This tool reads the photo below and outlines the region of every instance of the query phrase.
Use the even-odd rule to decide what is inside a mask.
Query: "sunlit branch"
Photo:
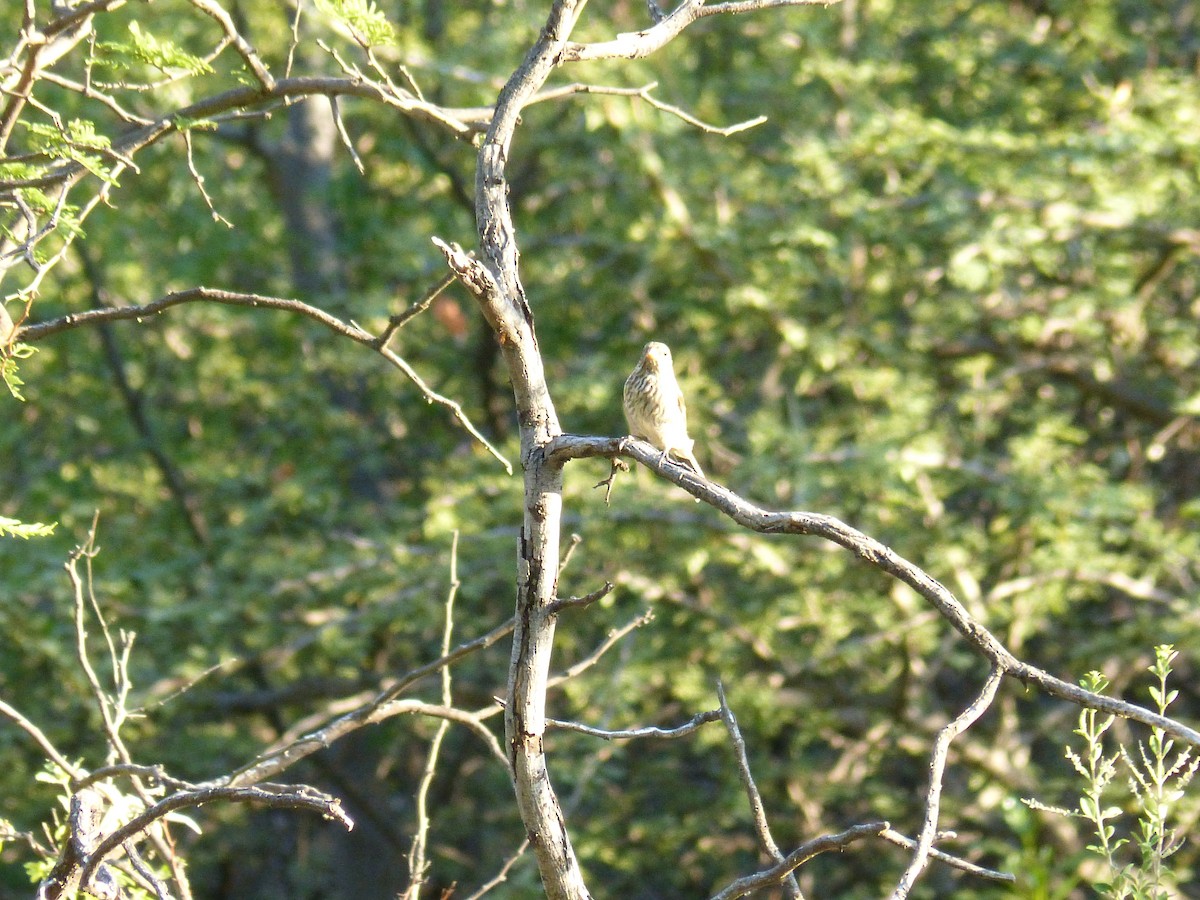
[[[971,616],[954,594],[930,575],[877,540],[828,515],[800,511],[780,512],[762,509],[716,483],[698,478],[691,469],[664,459],[662,453],[647,443],[630,438],[595,437],[563,434],[551,441],[545,451],[548,458],[561,464],[571,459],[628,456],[714,507],[742,526],[759,533],[819,536],[845,548],[870,565],[905,583],[923,597],[983,656],[1005,675],[1036,687],[1052,696],[1159,729],[1193,746],[1200,746],[1200,731],[1138,705],[1095,693],[1056,677],[1014,656],[984,625]]]
[[[987,709],[994,699],[1004,674],[1002,668],[994,667],[977,697],[957,717],[940,730],[936,736],[929,766],[930,780],[926,795],[924,822],[916,843],[913,858],[891,895],[892,900],[905,900],[920,874],[928,863],[937,831],[943,778],[949,747],[952,741],[975,722]]]
[[[723,14],[737,14],[782,7],[819,5],[828,7],[838,0],[750,0],[705,6],[704,0],[684,0],[676,9],[646,30],[619,35],[613,40],[586,44],[569,42],[564,46],[560,62],[573,62],[590,60],[620,58],[632,59],[645,57],[660,49],[680,34],[685,28],[704,17]]]
[[[727,701],[723,685],[718,681],[717,688],[720,705],[720,716],[724,723],[733,747],[739,775],[746,793],[760,846],[766,856],[778,865],[784,862],[784,857],[771,833],[761,795],[750,769],[746,746],[735,716]],[[789,872],[780,883],[787,896],[793,900],[803,900],[803,895],[793,872]]]
[[[652,739],[673,739],[683,737],[693,733],[706,724],[717,721],[721,718],[721,712],[717,710],[701,712],[684,724],[671,728],[664,728],[657,726],[647,726],[631,729],[618,729],[612,730],[596,728],[579,723],[550,718],[546,720],[547,724],[556,728],[572,731],[609,741],[617,740]]]
[[[459,424],[512,474],[511,463],[470,421],[459,403],[433,390],[406,361],[382,344],[382,339],[366,331],[353,322],[347,323],[321,309],[294,299],[225,291],[211,288],[197,287],[166,295],[145,305],[96,309],[71,314],[46,322],[23,326],[14,336],[15,340],[31,343],[64,331],[102,322],[129,320],[139,321],[162,312],[172,307],[191,302],[213,302],[227,305],[275,309],[298,313],[318,322],[335,333],[371,348],[403,372],[427,400],[449,409]]]

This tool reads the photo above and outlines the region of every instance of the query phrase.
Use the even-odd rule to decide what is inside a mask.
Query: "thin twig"
[[[995,666],[976,698],[953,720],[941,729],[936,735],[929,766],[930,781],[926,796],[924,821],[911,862],[893,891],[891,896],[892,900],[905,900],[919,876],[927,864],[937,831],[943,777],[950,743],[959,735],[973,724],[991,705],[1005,673],[1000,667]]]
[[[558,674],[549,678],[547,682],[547,689],[552,688],[578,675],[595,665],[615,644],[632,631],[649,623],[655,616],[651,609],[622,626],[610,631],[604,640],[589,654]]]
[[[555,615],[566,609],[583,607],[591,604],[608,595],[614,588],[613,582],[606,582],[602,587],[584,596],[559,599],[548,605],[546,609],[548,615]]]
[[[722,714],[719,710],[701,712],[684,724],[671,728],[662,728],[658,726],[647,726],[633,729],[613,730],[601,729],[575,722],[546,718],[547,725],[600,738],[607,741],[640,739],[644,738],[655,739],[674,739],[686,736],[696,731],[705,724],[719,720]]]
[[[88,633],[85,614],[86,605],[85,592],[90,592],[91,572],[89,566],[87,588],[78,571],[78,560],[92,558],[99,552],[95,544],[98,516],[98,512],[94,517],[85,541],[73,552],[65,566],[73,589],[76,658],[85,676],[98,707],[104,727],[105,735],[112,751],[121,762],[128,764],[132,761],[120,735],[120,714],[114,712],[115,703],[101,684],[98,674],[92,664],[87,647]]]
[[[9,718],[37,744],[48,759],[73,778],[79,777],[83,772],[68,760],[53,744],[41,729],[16,709],[0,698],[0,713]]]
[[[519,861],[528,850],[530,845],[527,837],[517,849],[503,864],[498,873],[486,882],[477,890],[466,898],[466,900],[477,900],[494,888],[506,881],[508,873],[515,863]]]
[[[230,228],[234,227],[232,223],[218,212],[212,198],[204,186],[205,179],[196,168],[193,155],[193,147],[191,135],[191,129],[181,129],[180,133],[184,141],[186,150],[186,161],[189,172],[214,220],[219,222]]]
[[[719,712],[729,734],[734,751],[740,779],[746,792],[760,846],[768,858],[776,864],[783,863],[784,857],[771,833],[761,795],[751,773],[745,743],[735,716],[728,703],[722,683],[717,681],[717,690],[720,706]],[[787,896],[793,900],[803,900],[803,896],[794,872],[789,872],[780,883]]]
[[[428,794],[435,774],[441,746],[449,727],[448,720],[442,719],[430,744],[429,752],[416,795],[416,828],[408,855],[409,885],[403,896],[404,900],[418,900],[429,866],[425,851],[429,827]],[[445,620],[441,648],[442,658],[449,654],[452,634],[454,601],[460,584],[457,573],[457,553],[459,533],[456,529],[452,536],[450,556],[450,583],[445,606]],[[446,707],[452,707],[451,677],[449,667],[443,667],[442,672],[442,704]]]
[[[1015,875],[986,868],[979,866],[940,850],[932,849],[929,854],[931,858],[967,873],[989,880],[1006,883],[1012,883],[1016,881]],[[884,840],[909,850],[915,850],[918,845],[916,841],[893,830],[889,829],[878,835]]]
[[[238,30],[229,13],[213,0],[187,0],[195,7],[219,23],[225,34],[256,78],[264,91],[272,91],[277,83],[256,50]]]
[[[558,568],[557,576],[560,581],[575,552],[582,542],[582,537],[577,533],[572,533],[566,548],[562,553]]]
[[[454,273],[448,273],[438,282],[404,311],[389,318],[388,324],[375,340],[377,349],[386,347],[396,332],[417,315],[425,311],[440,294],[455,281]]]
[[[362,160],[356,150],[346,128],[342,118],[338,101],[336,95],[330,95],[328,99],[336,129],[343,144],[360,174],[365,174],[365,167]]]
[[[252,762],[231,774],[228,779],[229,784],[253,784],[282,772],[298,761],[331,744],[348,733],[370,723],[374,712],[394,700],[411,685],[451,664],[465,656],[491,646],[512,632],[516,621],[511,619],[484,635],[463,644],[438,659],[412,670],[368,701],[329,722],[261,755]]]
[[[512,464],[473,424],[457,402],[433,390],[406,361],[385,346],[379,345],[379,339],[352,322],[348,323],[319,308],[294,299],[227,291],[203,287],[196,287],[168,294],[145,305],[94,309],[68,315],[46,322],[23,326],[16,333],[13,339],[30,343],[60,332],[100,322],[143,319],[188,302],[213,302],[227,305],[277,309],[298,313],[320,323],[335,333],[375,350],[396,368],[400,369],[429,402],[446,407],[462,427],[512,474]]]
[[[795,849],[780,862],[770,868],[736,880],[714,896],[711,900],[732,900],[746,895],[758,889],[781,883],[788,874],[810,859],[823,853],[844,849],[851,844],[866,837],[877,836],[890,829],[889,822],[874,822],[853,826],[841,832],[822,836],[806,842]]]

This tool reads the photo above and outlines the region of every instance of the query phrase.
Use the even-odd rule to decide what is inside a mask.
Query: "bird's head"
[[[652,371],[670,371],[672,363],[671,353],[668,346],[660,342],[651,341],[644,346],[642,357],[642,365]]]

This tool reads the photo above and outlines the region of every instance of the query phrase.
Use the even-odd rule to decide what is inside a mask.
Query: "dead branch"
[[[928,862],[937,831],[943,775],[950,743],[977,720],[987,709],[994,699],[1004,674],[1000,668],[994,667],[979,694],[957,717],[938,732],[929,764],[930,780],[926,795],[924,824],[917,840],[913,858],[891,895],[892,900],[905,900],[920,874]]]
[[[754,822],[755,831],[761,848],[767,857],[777,864],[783,863],[784,857],[771,833],[761,795],[751,773],[745,742],[733,712],[727,701],[723,685],[718,681],[717,688],[720,705],[720,715],[725,725],[733,747],[739,775],[746,793]],[[803,895],[793,872],[789,872],[780,882],[787,896],[793,900],[803,900]]]
[[[203,287],[196,287],[171,293],[142,306],[107,307],[69,314],[47,322],[21,326],[13,337],[17,341],[32,343],[63,331],[94,324],[115,321],[140,321],[175,306],[192,302],[212,302],[226,305],[275,309],[301,314],[321,324],[336,334],[371,348],[403,373],[428,402],[440,405],[448,409],[461,426],[512,474],[511,462],[473,425],[459,403],[435,391],[426,383],[409,363],[386,346],[395,330],[392,326],[379,336],[373,335],[353,322],[348,323],[319,308],[298,300],[235,292]]]
[[[770,868],[736,880],[714,896],[711,900],[733,900],[765,887],[781,883],[789,874],[805,862],[820,854],[836,850],[841,851],[851,844],[867,837],[878,836],[891,828],[888,822],[873,822],[853,826],[841,832],[822,836],[806,842],[795,849],[780,862]]]
[[[608,741],[617,740],[629,740],[646,738],[655,739],[674,739],[692,734],[702,726],[720,719],[722,713],[718,710],[701,712],[687,722],[674,728],[662,728],[658,726],[647,726],[631,729],[605,730],[569,721],[547,718],[547,725],[565,730],[573,731]]]
[[[1054,697],[1159,729],[1193,746],[1200,746],[1200,731],[1138,705],[1085,690],[1014,656],[984,625],[971,616],[954,594],[930,575],[882,543],[831,516],[800,511],[774,512],[757,506],[714,482],[699,480],[689,468],[661,459],[662,454],[650,445],[634,439],[561,435],[546,448],[546,457],[562,464],[569,459],[628,456],[713,506],[743,527],[759,533],[818,536],[844,547],[869,564],[914,589],[1003,675],[1033,686]]]

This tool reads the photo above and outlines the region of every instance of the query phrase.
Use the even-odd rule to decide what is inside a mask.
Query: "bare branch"
[[[936,849],[931,849],[929,853],[930,857],[951,867],[987,880],[1013,884],[1017,879],[1013,874],[985,868],[974,864],[960,858]],[[910,838],[893,830],[889,829],[878,835],[884,840],[906,849],[913,850],[917,849],[917,842]]]
[[[195,788],[193,784],[169,776],[162,767],[157,765],[151,766],[128,763],[123,763],[99,768],[72,780],[71,789],[76,792],[99,781],[119,777],[138,777],[155,784],[160,784],[173,789],[186,788]]]
[[[443,719],[434,735],[416,795],[416,816],[417,824],[412,841],[408,858],[409,872],[409,885],[403,895],[403,900],[419,900],[421,886],[425,882],[429,864],[426,858],[426,844],[429,830],[428,795],[436,770],[442,743],[449,727],[449,720]],[[450,555],[450,585],[445,605],[445,622],[441,648],[442,658],[449,654],[453,625],[454,600],[460,585],[457,573],[457,553],[459,534],[456,529],[453,533]],[[448,667],[442,669],[442,705],[449,708],[452,704],[452,696],[450,671]]]
[[[446,407],[462,427],[512,474],[512,464],[470,421],[459,403],[433,390],[406,361],[381,343],[382,338],[374,336],[353,322],[347,323],[317,307],[295,300],[255,294],[238,293],[203,287],[197,287],[171,293],[142,306],[111,307],[70,314],[48,322],[24,326],[17,330],[14,339],[30,343],[70,329],[101,322],[128,320],[138,321],[184,303],[202,301],[237,306],[278,309],[301,314],[320,323],[335,333],[371,348],[403,372],[428,401]]]
[[[214,220],[223,224],[228,228],[234,228],[233,224],[218,212],[211,197],[204,186],[205,179],[196,168],[194,159],[191,129],[182,129],[180,133],[185,143],[187,168]]]
[[[738,879],[714,896],[711,900],[733,900],[765,887],[781,883],[788,874],[810,859],[823,853],[844,849],[851,844],[866,837],[878,836],[891,828],[888,822],[874,822],[857,825],[835,834],[821,836],[799,846],[775,866],[752,875]]]
[[[892,900],[904,900],[927,864],[937,831],[943,776],[950,743],[977,720],[992,703],[1005,673],[999,666],[993,668],[977,697],[952,721],[940,730],[936,736],[929,766],[930,781],[926,796],[924,824],[918,838],[913,858],[891,895]]]
[[[711,15],[744,13],[773,8],[814,5],[829,6],[838,0],[749,0],[705,6],[705,0],[684,0],[675,10],[644,31],[619,35],[613,40],[588,44],[569,42],[564,46],[559,62],[574,62],[590,60],[620,58],[633,59],[645,57],[659,50],[697,20]]]
[[[411,685],[472,653],[490,646],[512,632],[516,623],[511,620],[482,636],[460,645],[452,651],[435,660],[409,672],[369,701],[326,724],[265,753],[249,764],[234,772],[229,778],[230,784],[252,784],[280,773],[301,759],[331,744],[346,734],[370,723],[373,712],[396,698]]]
[[[261,59],[257,51],[238,30],[228,12],[214,0],[187,0],[193,6],[219,23],[229,41],[258,80],[264,91],[272,91],[275,86],[275,80]]]
[[[559,464],[571,459],[626,455],[705,501],[747,529],[764,534],[813,535],[840,545],[867,563],[906,584],[929,602],[975,649],[1004,674],[1060,699],[1157,728],[1193,746],[1200,746],[1200,731],[1140,706],[1086,690],[1015,657],[984,625],[972,617],[951,591],[914,564],[880,542],[831,516],[800,511],[776,512],[758,507],[718,484],[698,479],[690,469],[661,458],[661,452],[644,442],[633,439],[560,435],[546,446],[546,457]]]
[[[783,855],[771,834],[762,798],[750,770],[745,743],[733,712],[728,704],[723,686],[718,680],[717,689],[720,705],[720,714],[732,742],[740,778],[746,792],[760,846],[768,858],[780,865],[784,860]],[[789,872],[781,883],[787,896],[796,900],[803,900],[803,895],[793,872]]]
[[[651,93],[659,84],[654,81],[638,88],[598,85],[576,82],[543,90],[530,99],[527,105],[551,101],[579,94],[587,94],[632,97],[641,99],[660,111],[676,117],[691,125],[709,133],[727,136],[752,128],[767,121],[766,116],[760,116],[728,126],[717,126],[704,122],[681,108],[660,100]]]
[[[41,729],[16,709],[0,698],[0,713],[12,720],[19,728],[27,733],[41,749],[48,759],[73,778],[78,776],[83,772],[71,763],[57,749]]]
[[[495,876],[486,882],[477,890],[468,896],[465,900],[476,900],[507,880],[507,876],[513,865],[523,857],[531,844],[527,838],[505,862]]]
[[[363,162],[356,150],[344,123],[340,110],[339,102],[336,96],[330,94],[328,98],[333,119],[339,136],[352,161],[360,174],[365,174],[366,170]]]
[[[445,276],[419,299],[415,301],[404,311],[391,317],[386,328],[376,339],[380,347],[386,347],[395,333],[417,315],[427,310],[432,303],[455,279],[454,273]]]
[[[579,675],[596,664],[600,659],[604,655],[624,637],[632,631],[649,623],[654,617],[653,611],[647,610],[646,612],[622,626],[611,630],[602,642],[587,656],[581,659],[553,677],[547,678],[546,687],[551,688]]]
[[[362,724],[375,724],[393,716],[403,714],[418,714],[443,719],[463,725],[479,737],[487,746],[492,755],[507,768],[508,759],[495,736],[483,723],[477,714],[445,705],[424,703],[416,700],[395,700],[384,704],[373,710],[364,718]]]
[[[705,724],[719,720],[722,714],[719,710],[701,712],[687,722],[674,728],[665,729],[657,726],[647,726],[635,729],[615,730],[600,729],[574,722],[547,718],[547,724],[556,728],[573,731],[608,741],[617,740],[629,740],[645,738],[656,739],[673,739],[686,736],[696,731]]]
[[[307,786],[262,784],[252,787],[204,786],[175,793],[154,804],[125,825],[100,840],[89,857],[83,875],[83,884],[87,884],[92,874],[106,856],[127,841],[139,835],[172,812],[220,801],[252,803],[273,808],[293,809],[313,811],[328,819],[339,821],[350,831],[354,828],[353,822],[341,807],[338,799]]]
[[[547,613],[556,614],[566,609],[582,607],[589,605],[608,595],[615,588],[612,582],[606,582],[602,587],[581,597],[573,597],[556,600],[547,607]]]

